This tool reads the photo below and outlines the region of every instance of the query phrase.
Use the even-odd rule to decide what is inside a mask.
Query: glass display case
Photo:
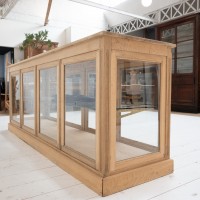
[[[106,32],[102,32],[82,40],[57,49],[9,66],[11,84],[10,85],[11,108],[9,130],[49,158],[59,166],[77,178],[100,195],[105,196],[142,183],[155,179],[173,172],[173,162],[170,158],[170,143],[169,139],[170,125],[171,69],[172,53],[173,44],[148,40],[130,36],[124,36]]]

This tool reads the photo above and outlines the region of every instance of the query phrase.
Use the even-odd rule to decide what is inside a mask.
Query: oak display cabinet
[[[9,66],[10,76],[10,96],[11,104],[9,130],[37,150],[99,194],[105,196],[168,174],[173,172],[173,162],[170,158],[170,133],[171,63],[172,59],[171,50],[175,45],[167,43],[128,36],[124,36],[107,32],[101,32],[94,35],[70,44],[28,59],[13,65]]]

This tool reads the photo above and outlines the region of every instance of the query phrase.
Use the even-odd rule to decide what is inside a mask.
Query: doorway
[[[5,101],[7,100],[8,96],[8,85],[9,79],[6,74],[6,66],[12,63],[14,63],[14,48],[6,47],[1,47],[0,45],[0,111],[4,110],[5,108]]]
[[[176,48],[172,52],[172,111],[191,112],[198,112],[198,48],[198,41],[197,37],[198,25],[198,16],[194,16],[182,19],[172,23],[162,25],[158,28],[158,32],[159,40],[176,44]]]

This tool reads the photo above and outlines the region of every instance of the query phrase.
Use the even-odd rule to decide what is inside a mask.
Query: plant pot
[[[51,47],[49,47],[46,45],[45,44],[42,48],[38,49],[34,48],[30,46],[25,49],[24,52],[24,59],[26,59],[42,53],[45,51],[46,51],[56,48],[58,45],[58,43],[54,42]]]

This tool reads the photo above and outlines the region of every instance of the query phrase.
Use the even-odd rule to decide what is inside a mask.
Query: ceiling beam
[[[111,7],[96,3],[86,0],[67,0],[70,1],[82,4],[89,6],[94,7],[105,10],[116,13],[132,17],[145,20],[151,21],[153,22],[154,20],[147,17],[142,16],[131,13],[124,11]]]
[[[46,14],[44,25],[45,27],[48,23],[49,21],[48,17],[49,18],[50,11],[52,3],[52,0],[49,0]]]
[[[3,1],[1,6],[0,9],[0,19],[4,19],[9,13],[19,0],[5,0],[7,1]]]

